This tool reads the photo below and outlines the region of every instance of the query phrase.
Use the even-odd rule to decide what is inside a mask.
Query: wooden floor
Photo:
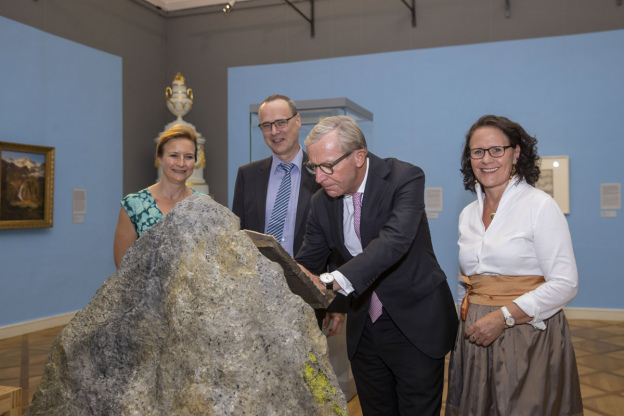
[[[591,320],[570,320],[569,322],[577,359],[585,411],[585,416],[612,416],[624,413],[624,322],[595,321]],[[23,410],[27,407],[41,378],[50,347],[62,327],[58,327],[18,337],[0,340],[0,385],[20,387],[23,389]],[[349,404],[349,416],[362,416],[357,395]]]

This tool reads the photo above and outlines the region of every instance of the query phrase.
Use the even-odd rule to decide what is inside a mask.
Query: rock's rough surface
[[[53,345],[43,377],[26,416],[133,415],[149,416],[176,415],[346,415],[346,403],[328,359],[326,340],[318,328],[313,310],[288,289],[280,267],[263,257],[238,225],[238,219],[224,207],[205,197],[192,196],[179,203],[162,221],[147,232],[128,250],[117,273],[108,278],[91,301],[63,330]]]

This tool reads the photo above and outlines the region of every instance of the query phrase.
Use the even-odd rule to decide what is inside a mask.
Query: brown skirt
[[[578,373],[567,321],[563,312],[559,312],[545,322],[548,328],[543,332],[528,324],[519,325],[505,330],[490,346],[484,347],[471,343],[464,336],[464,331],[476,321],[499,307],[471,304],[465,322],[461,321],[454,349],[450,359],[446,416],[513,416],[517,415],[544,416],[572,416],[583,415],[583,410]]]

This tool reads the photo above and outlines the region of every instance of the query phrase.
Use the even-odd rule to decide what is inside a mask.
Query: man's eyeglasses
[[[287,119],[280,119],[276,120],[273,122],[266,122],[258,124],[258,126],[261,130],[265,132],[269,132],[272,131],[272,125],[276,125],[275,126],[277,130],[282,130],[286,128],[289,120],[295,117],[298,113],[295,113],[294,115]]]
[[[318,167],[324,174],[330,175],[334,173],[333,167],[353,153],[353,151],[350,152],[346,153],[342,156],[333,162],[329,163],[323,163],[316,165],[310,162],[311,161],[306,161],[303,165],[311,174],[315,174]]]
[[[507,146],[496,146],[485,149],[483,148],[476,148],[470,149],[470,155],[471,159],[481,159],[484,157],[486,152],[488,152],[492,158],[499,158],[505,155],[505,148],[515,147],[511,145]]]

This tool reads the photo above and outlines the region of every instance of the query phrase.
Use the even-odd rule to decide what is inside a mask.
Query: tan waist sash
[[[461,275],[457,275],[467,283],[466,295],[462,301],[461,310],[462,321],[466,319],[469,303],[492,306],[504,306],[524,294],[535,289],[546,282],[543,276],[519,276],[497,275],[473,275],[469,277]]]

